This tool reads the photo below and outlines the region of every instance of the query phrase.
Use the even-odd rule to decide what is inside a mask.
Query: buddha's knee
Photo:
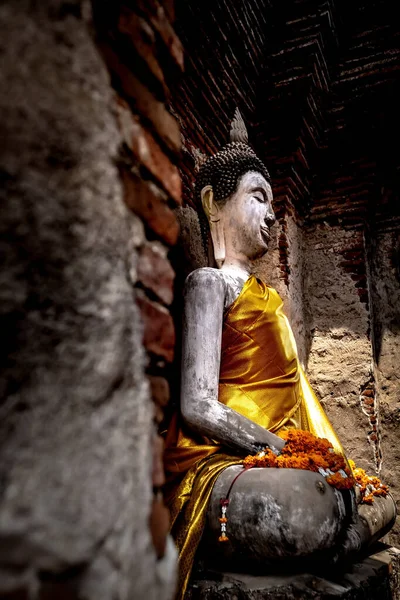
[[[346,523],[353,508],[350,492],[339,492],[327,484],[322,476],[317,473],[293,469],[260,469],[254,468],[243,473],[234,483],[229,495],[227,534],[229,542],[223,551],[232,554],[250,554],[254,560],[276,559],[309,556],[317,551],[328,550],[334,546]],[[219,532],[220,498],[225,497],[235,476],[241,471],[242,467],[235,466],[227,469],[221,474],[214,485],[208,515],[208,530],[218,539]]]
[[[358,506],[358,519],[363,532],[363,545],[372,543],[386,534],[392,527],[396,519],[397,512],[397,508],[391,493],[384,497],[375,497],[372,504],[362,504]]]

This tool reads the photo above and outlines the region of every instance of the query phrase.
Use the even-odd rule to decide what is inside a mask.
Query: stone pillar
[[[150,395],[162,406],[168,399],[168,389],[160,371],[151,374],[151,390],[145,371],[149,362],[142,340],[160,363],[171,360],[174,334],[167,307],[171,300],[172,274],[166,258],[167,250],[157,236],[170,245],[176,240],[177,224],[167,203],[169,194],[179,200],[180,180],[175,168],[171,180],[164,151],[149,153],[142,139],[150,140],[145,127],[128,113],[130,145],[141,154],[122,182],[124,131],[118,131],[116,102],[104,62],[93,41],[90,2],[47,0],[37,3],[4,1],[0,7],[2,71],[0,77],[2,114],[0,160],[1,178],[1,254],[5,260],[0,279],[2,338],[0,445],[0,597],[41,598],[82,598],[97,600],[144,598],[155,600],[172,598],[176,555],[166,533],[165,515],[154,510],[153,485],[157,490],[163,480],[160,445],[155,436],[155,407]],[[152,156],[167,169],[156,169],[161,185],[151,182]],[[150,16],[140,19],[140,26],[150,31],[160,24]],[[144,180],[138,161],[147,158],[149,173]],[[142,110],[154,108],[156,116],[159,105],[147,103]],[[136,304],[138,298],[145,322]],[[157,332],[155,323],[164,324]]]

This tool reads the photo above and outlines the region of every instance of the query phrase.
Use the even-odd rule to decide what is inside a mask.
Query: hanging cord
[[[230,501],[229,499],[230,493],[234,484],[238,478],[251,467],[243,467],[243,470],[238,473],[233,479],[227,492],[226,496],[220,499],[221,512],[221,516],[219,520],[221,528],[221,534],[217,541],[223,542],[230,541],[226,534],[226,528],[228,520],[226,515],[228,506]]]

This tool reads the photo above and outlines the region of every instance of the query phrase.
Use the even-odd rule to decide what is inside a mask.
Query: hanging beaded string
[[[229,506],[229,499],[227,498],[222,498],[220,499],[221,511],[221,516],[219,519],[221,530],[221,534],[218,539],[219,542],[225,542],[229,540],[229,539],[226,534],[226,528],[228,520],[226,515],[228,504]]]
[[[230,501],[229,498],[230,493],[234,484],[238,478],[240,476],[250,468],[246,466],[234,478],[231,483],[226,496],[220,499],[221,512],[221,516],[219,519],[221,530],[221,534],[218,539],[219,542],[225,542],[230,541],[226,534],[227,525],[228,521],[227,514],[227,510]]]

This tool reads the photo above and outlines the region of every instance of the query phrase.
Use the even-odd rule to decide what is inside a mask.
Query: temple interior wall
[[[287,212],[282,219],[278,219],[271,231],[271,243],[267,254],[257,264],[256,273],[271,286],[277,289],[284,303],[285,311],[291,323],[295,337],[301,362],[305,366],[308,355],[309,341],[310,336],[307,324],[308,314],[306,310],[304,295],[304,232],[292,210]]]
[[[360,402],[360,393],[370,382],[373,365],[371,341],[369,333],[370,329],[369,311],[364,299],[360,295],[352,274],[347,270],[343,254],[359,249],[362,238],[361,233],[322,224],[304,231],[304,293],[310,341],[306,366],[312,385],[329,416],[349,456],[367,470],[375,470],[374,454],[368,441],[368,433],[370,426],[369,418],[365,413]]]
[[[400,284],[399,261],[399,231],[395,229],[385,231],[379,230],[370,232],[370,291],[373,325],[373,342],[375,373],[377,397],[379,405],[379,414],[381,435],[382,463],[382,475],[392,490],[398,504],[400,508],[400,479],[399,470],[400,450],[399,446],[400,422],[399,400],[400,396],[400,377],[399,373],[400,355]],[[389,535],[398,545],[400,537],[400,524],[398,523]]]
[[[269,252],[258,264],[257,273],[280,292],[296,338],[300,357],[316,393],[333,424],[348,454],[356,463],[369,472],[378,472],[390,486],[395,499],[399,504],[399,452],[398,448],[399,424],[399,341],[400,305],[397,248],[398,230],[372,232],[323,223],[308,225],[289,212],[275,224]],[[399,530],[397,524],[388,537],[391,543],[399,544]]]
[[[377,371],[377,383],[380,395],[380,401],[387,404],[393,410],[396,406],[396,402],[400,393],[400,380],[398,359],[400,352],[400,277],[399,240],[398,232],[394,231],[372,233],[370,275],[370,287],[373,321],[373,334],[374,352]]]
[[[307,300],[304,282],[306,265],[305,260],[305,236],[302,227],[292,215],[288,215],[287,220],[288,262],[290,271],[289,276],[289,287],[288,291],[289,299],[288,317],[290,320],[296,339],[300,361],[305,367],[307,359],[309,346],[310,330],[308,322],[308,314],[306,310],[306,304]]]

